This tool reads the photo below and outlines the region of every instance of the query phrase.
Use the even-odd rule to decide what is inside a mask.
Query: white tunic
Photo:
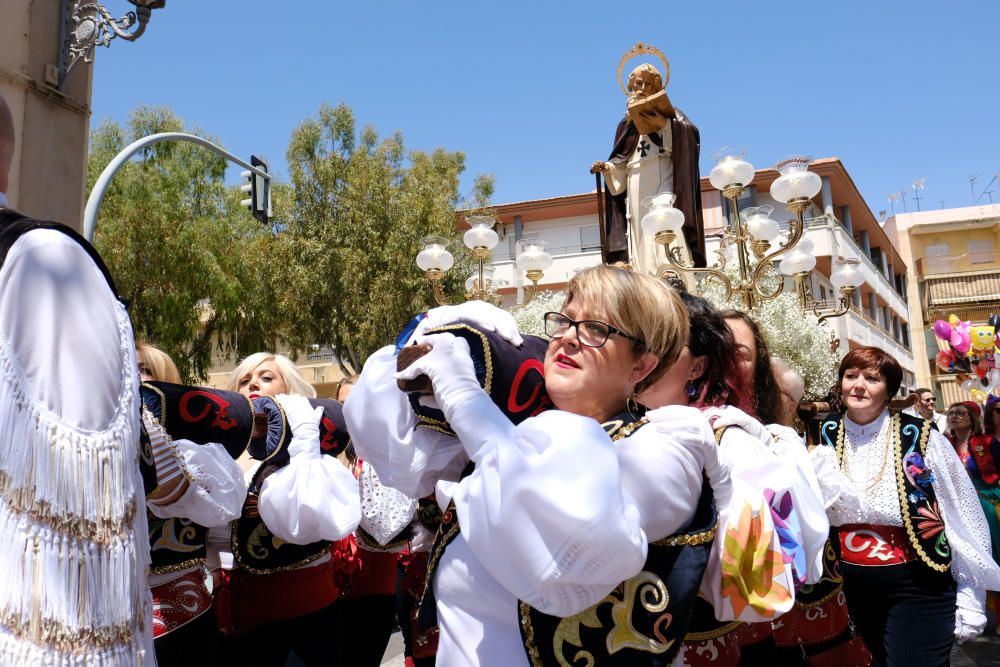
[[[444,667],[463,665],[528,665],[518,627],[518,598],[543,612],[559,616],[573,615],[597,603],[622,581],[638,573],[645,561],[647,544],[685,528],[694,515],[706,464],[718,466],[715,443],[705,418],[691,407],[666,407],[647,414],[650,424],[614,444],[596,421],[554,409],[494,435],[470,454],[458,439],[416,426],[417,421],[404,394],[396,388],[394,347],[386,347],[372,355],[346,405],[345,415],[357,452],[376,469],[382,481],[411,496],[424,496],[436,490],[442,509],[453,499],[462,531],[444,552],[433,580],[441,636],[436,663]],[[474,473],[455,483],[470,457],[477,464]]]
[[[626,163],[607,162],[609,169],[605,174],[608,189],[614,196],[626,192],[627,209],[626,214],[629,233],[629,251],[632,265],[639,271],[646,273],[656,273],[657,267],[665,261],[653,237],[644,233],[641,224],[642,218],[648,210],[650,197],[665,192],[674,192],[674,171],[672,159],[672,120],[668,122],[661,131],[662,148],[646,135],[640,135],[635,150]],[[683,236],[679,235],[677,243],[686,249]],[[689,256],[684,254],[685,262],[690,260]]]
[[[149,552],[143,486],[138,463],[139,422],[138,385],[132,330],[127,313],[86,251],[62,232],[36,229],[21,236],[13,245],[0,272],[0,456],[0,570],[5,576],[0,591],[0,664],[98,665],[155,665],[152,646],[152,603],[146,580]]]

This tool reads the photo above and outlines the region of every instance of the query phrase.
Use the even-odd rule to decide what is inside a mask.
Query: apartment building
[[[971,398],[961,387],[956,376],[942,372],[934,362],[938,349],[932,329],[934,321],[947,318],[952,314],[973,324],[986,324],[990,314],[1000,313],[1000,256],[997,251],[1000,241],[1000,203],[989,205],[898,214],[886,221],[885,231],[893,237],[906,263],[911,266],[913,279],[908,284],[908,295],[912,308],[913,348],[917,366],[917,384],[934,389],[943,405]]]

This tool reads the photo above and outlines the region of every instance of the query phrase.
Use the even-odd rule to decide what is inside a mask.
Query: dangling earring
[[[626,401],[626,407],[627,411],[632,418],[638,420],[644,416],[647,408],[638,402],[638,395],[633,391]]]
[[[690,380],[685,387],[686,394],[690,400],[694,400],[698,392],[698,387],[694,380]]]

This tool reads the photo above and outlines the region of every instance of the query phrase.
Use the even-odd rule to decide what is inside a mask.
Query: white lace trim
[[[373,467],[367,463],[363,463],[359,481],[359,487],[361,507],[361,516],[360,527],[375,539],[380,545],[385,546],[409,525],[413,518],[417,504],[416,500],[408,497],[395,489],[383,485]]]
[[[887,418],[888,412],[883,412],[877,419],[867,425],[859,425],[844,417],[844,460],[841,467],[851,486],[863,501],[855,522],[899,527],[903,526],[896,481],[895,453],[889,450],[892,420]],[[873,481],[881,472],[882,476],[877,483]]]

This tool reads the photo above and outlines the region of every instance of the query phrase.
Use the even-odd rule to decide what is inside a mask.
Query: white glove
[[[500,336],[514,345],[520,347],[523,343],[523,339],[519,333],[516,322],[511,314],[502,309],[479,300],[473,300],[458,305],[442,306],[429,310],[425,318],[418,323],[411,341],[415,338],[423,336],[428,330],[454,323],[460,320],[466,320],[486,331],[496,332]]]
[[[714,440],[710,441],[711,451],[706,451],[704,459],[704,471],[712,488],[717,508],[728,507],[732,497],[732,484],[729,467],[720,459],[718,449]]]
[[[484,393],[476,376],[469,345],[465,339],[449,333],[439,333],[416,337],[415,342],[419,344],[428,344],[432,346],[431,351],[414,362],[407,368],[394,374],[397,379],[412,380],[424,374],[432,381],[435,398],[449,422],[456,407],[463,401],[475,395]]]
[[[407,368],[394,374],[397,379],[411,380],[425,374],[431,380],[436,401],[470,457],[476,461],[484,444],[507,435],[512,437],[514,426],[494,403],[481,387],[476,376],[468,342],[447,332],[418,337],[416,343],[432,345],[432,351],[418,359]]]
[[[313,407],[305,397],[294,395],[282,394],[275,397],[285,414],[287,423],[292,432],[292,438],[288,447],[289,457],[303,456],[307,458],[318,458],[322,456],[320,445],[320,432],[319,425],[323,415],[323,407]]]
[[[982,634],[987,622],[987,618],[983,611],[985,604],[985,592],[963,586],[959,586],[956,599],[955,634],[959,644]]]

